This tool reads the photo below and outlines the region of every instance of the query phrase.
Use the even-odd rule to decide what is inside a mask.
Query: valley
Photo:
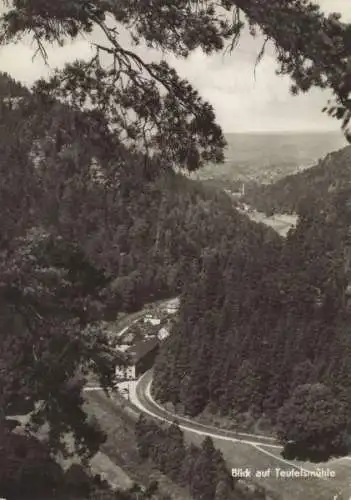
[[[249,471],[252,477],[241,480],[243,485],[248,484],[253,488],[257,485],[263,487],[266,493],[265,499],[278,500],[282,499],[293,500],[307,498],[314,500],[329,500],[342,491],[344,495],[350,490],[349,477],[351,462],[350,456],[317,464],[287,460],[281,457],[282,447],[272,438],[266,436],[222,430],[213,426],[203,425],[195,420],[172,414],[153,399],[151,392],[152,371],[148,371],[135,382],[129,382],[129,389],[128,398],[124,392],[110,400],[96,387],[94,391],[87,389],[87,408],[90,413],[107,422],[108,414],[126,418],[124,425],[130,426],[128,418],[137,421],[139,411],[160,421],[172,423],[176,419],[179,426],[183,431],[187,442],[200,445],[206,435],[213,439],[215,445],[223,454],[230,470],[238,470]],[[120,461],[112,450],[111,445],[103,447],[108,456],[114,460],[120,465],[124,463],[124,467],[134,475],[136,471],[128,457],[128,464]],[[284,470],[288,477],[292,470],[308,475],[319,471],[321,478],[310,477],[300,478],[283,478]],[[154,471],[150,477],[161,481],[161,489],[168,484],[168,491],[175,491],[173,486]],[[110,428],[108,434],[114,434],[115,446],[121,450],[121,437],[117,438],[118,434]],[[127,325],[123,328],[133,330],[135,320],[133,315],[128,319],[124,320]],[[155,306],[158,311],[160,306],[166,308],[166,303]],[[139,315],[147,315],[148,308]],[[187,499],[185,490],[182,494]],[[124,395],[125,403],[121,404]],[[140,465],[136,466],[141,472]],[[112,482],[114,476],[110,476]]]

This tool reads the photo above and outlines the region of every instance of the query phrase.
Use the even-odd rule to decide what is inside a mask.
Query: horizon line
[[[256,130],[234,131],[223,131],[224,135],[235,134],[235,135],[258,134],[279,134],[283,135],[284,134],[321,134],[340,133],[341,136],[343,136],[343,131],[336,129],[303,129],[293,129],[289,130]]]

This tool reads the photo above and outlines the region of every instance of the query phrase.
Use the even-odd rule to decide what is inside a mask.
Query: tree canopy
[[[296,456],[303,454],[316,461],[327,460],[332,454],[345,453],[347,449],[346,432],[348,421],[346,407],[334,397],[331,390],[323,384],[304,384],[296,387],[290,399],[286,401],[279,411],[277,427],[279,435],[285,445],[286,452],[294,445],[297,449]]]
[[[180,303],[179,320],[163,347],[154,367],[153,393],[160,402],[170,401],[180,411],[193,417],[200,416],[208,419],[210,414],[221,417],[224,423],[255,432],[254,422],[269,421],[271,432],[277,430],[284,444],[292,440],[301,459],[321,457],[325,459],[334,454],[343,453],[349,444],[345,440],[345,432],[350,430],[350,344],[349,340],[350,302],[350,189],[337,194],[332,204],[328,198],[319,205],[313,205],[300,216],[296,229],[290,232],[286,239],[273,238],[267,232],[260,234],[252,230],[230,237],[229,227],[216,247],[206,252],[199,273],[185,284]]]
[[[143,44],[185,58],[198,47],[209,54],[227,47],[234,48],[244,27],[248,25],[253,35],[258,32],[275,45],[280,74],[291,76],[293,93],[306,92],[313,86],[333,91],[334,100],[325,108],[330,114],[340,120],[345,131],[350,120],[351,62],[351,26],[342,22],[340,14],[325,16],[316,4],[308,0],[276,0],[268,5],[258,0],[189,1],[185,0],[151,2],[144,0],[131,2],[73,0],[65,0],[54,5],[47,0],[6,0],[7,9],[1,19],[0,38],[3,44],[19,40],[28,33],[32,36],[40,53],[46,58],[45,42],[63,44],[81,34],[91,34],[95,28],[104,34],[105,43],[92,42],[96,49],[96,55],[88,62],[79,62],[69,65],[52,80],[49,91],[71,97],[76,104],[85,105],[89,97],[89,105],[103,113],[109,113],[109,119],[118,132],[124,132],[128,138],[142,146],[143,152],[153,151],[172,164],[194,169],[207,160],[220,159],[224,141],[210,104],[203,101],[196,91],[163,60],[158,63],[145,63],[134,50],[121,46],[119,27],[127,28],[134,45]],[[99,56],[103,51],[111,56],[111,68],[102,68]],[[265,54],[263,46],[259,59]]]

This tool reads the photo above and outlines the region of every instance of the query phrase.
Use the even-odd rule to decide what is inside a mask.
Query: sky
[[[206,56],[199,50],[195,52],[187,59],[177,59],[171,55],[166,58],[174,66],[182,77],[187,79],[195,86],[202,96],[212,104],[215,110],[218,121],[225,133],[236,132],[311,131],[339,130],[339,123],[320,111],[330,95],[315,88],[307,94],[295,97],[289,94],[290,81],[288,77],[280,77],[275,74],[277,67],[273,52],[269,49],[254,73],[255,61],[262,45],[262,38],[254,39],[246,32],[241,38],[239,45],[232,54],[218,54]],[[71,62],[77,58],[84,59],[91,55],[90,41],[81,39],[67,45],[62,48],[48,47],[49,67],[45,66],[43,61],[38,55],[33,61],[34,47],[27,41],[0,48],[0,71],[5,71],[21,82],[30,85],[38,78],[48,76],[55,67],[62,68],[66,62]],[[315,0],[325,12],[341,12],[342,20],[351,22],[351,0]],[[147,61],[160,56],[143,48],[138,51]],[[94,32],[93,38],[102,40],[101,34]],[[128,38],[122,35],[122,40],[128,47]]]

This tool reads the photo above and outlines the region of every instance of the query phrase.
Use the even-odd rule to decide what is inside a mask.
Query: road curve
[[[179,416],[170,412],[158,404],[152,397],[150,392],[152,380],[152,374],[150,370],[140,378],[135,386],[131,391],[130,398],[134,405],[141,411],[162,421],[170,423],[177,421],[181,429],[193,432],[200,435],[204,435],[219,439],[235,442],[241,442],[252,445],[263,445],[267,447],[283,449],[274,438],[265,436],[245,433],[222,429],[209,425],[196,422],[188,418]]]
[[[152,374],[151,371],[146,373],[135,383],[131,384],[129,398],[140,411],[164,422],[172,423],[176,420],[182,430],[197,434],[235,443],[243,443],[253,447],[259,452],[265,455],[276,463],[277,461],[290,469],[293,468],[306,473],[313,473],[313,470],[307,469],[300,466],[283,458],[276,453],[277,449],[282,449],[275,439],[270,437],[245,433],[241,433],[217,428],[212,426],[199,423],[187,418],[178,416],[170,412],[161,406],[152,398],[151,393]],[[84,391],[95,390],[101,390],[100,386],[94,387],[85,387]],[[128,328],[133,322],[130,317],[130,321],[126,318],[124,326]],[[328,482],[329,479],[322,477],[323,482]],[[137,317],[142,317],[143,313],[139,312]],[[333,496],[335,500],[341,497]],[[323,492],[325,487],[323,485]]]

